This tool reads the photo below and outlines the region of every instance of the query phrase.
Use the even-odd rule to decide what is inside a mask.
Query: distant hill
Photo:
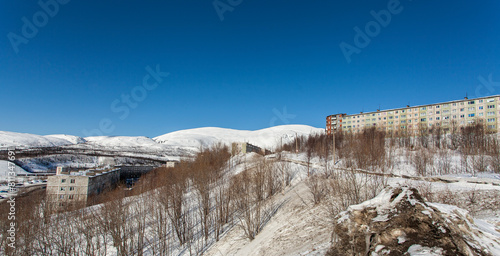
[[[229,129],[225,128],[210,127],[182,130],[165,134],[152,139],[144,136],[99,136],[82,138],[77,136],[67,135],[46,135],[46,136],[22,133],[0,131],[0,149],[5,149],[8,147],[19,147],[23,148],[38,147],[73,146],[88,148],[88,147],[104,149],[109,149],[118,150],[123,149],[128,151],[135,150],[143,152],[160,151],[176,149],[182,149],[192,151],[196,151],[202,147],[208,147],[218,142],[229,144],[233,142],[248,142],[263,148],[269,149],[273,149],[281,143],[285,143],[293,140],[295,136],[306,135],[313,133],[321,133],[325,129],[302,125],[282,125],[254,131]]]

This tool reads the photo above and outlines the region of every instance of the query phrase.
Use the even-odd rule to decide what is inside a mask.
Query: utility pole
[[[336,148],[335,141],[335,128],[334,126],[332,130],[333,144],[333,166],[332,168],[336,167],[335,166],[336,161],[335,156],[336,151],[335,146]]]

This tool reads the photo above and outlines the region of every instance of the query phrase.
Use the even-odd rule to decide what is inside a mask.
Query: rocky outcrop
[[[473,220],[465,210],[449,205],[426,203],[415,188],[405,187],[387,187],[377,197],[357,205],[350,206],[347,210],[337,215],[334,230],[336,237],[334,244],[327,255],[370,255],[374,256],[389,255],[472,255],[498,255],[500,248],[498,233],[485,232],[475,225]]]

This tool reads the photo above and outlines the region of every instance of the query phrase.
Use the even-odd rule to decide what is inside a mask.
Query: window
[[[468,117],[474,117],[476,115],[473,113],[469,114],[468,113]]]
[[[478,109],[481,110],[483,109],[483,106],[479,106]]]
[[[63,179],[62,178],[61,183],[65,183],[66,181],[66,179]]]
[[[464,118],[466,116],[464,115],[460,115],[460,118]]]
[[[460,111],[463,112],[464,110],[464,108],[461,108]]]
[[[440,120],[440,117],[436,117],[436,120]]]
[[[495,118],[490,118],[486,121],[491,122],[495,122]]]
[[[59,199],[64,199],[64,195],[59,195]]]
[[[74,199],[74,195],[70,195],[67,197],[71,200]]]
[[[437,109],[441,107],[439,106],[438,104],[436,107]]]
[[[469,106],[468,111],[474,111],[475,109],[475,107],[470,107]]]
[[[420,116],[425,116],[427,114],[424,112],[420,114],[422,115]]]
[[[482,112],[477,115],[479,116],[483,116],[483,112]]]
[[[421,122],[425,122],[426,120],[426,118],[423,118],[422,117]]]
[[[487,99],[487,101],[488,103],[493,102],[496,100],[493,98],[491,99]]]
[[[426,107],[422,107],[421,110],[426,110]]]
[[[60,191],[65,191],[65,187],[60,187]]]
[[[429,117],[429,121],[432,121],[433,120],[432,116],[430,119]]]
[[[446,116],[445,115],[444,120],[448,120],[449,118],[449,116]]]
[[[70,192],[71,191],[74,191],[74,187],[69,187]]]
[[[495,125],[488,125],[489,130],[490,129],[494,129],[495,127]]]
[[[468,104],[470,105],[475,104],[475,101],[469,101]]]
[[[488,105],[487,108],[490,109],[495,108],[495,105]]]
[[[71,179],[70,182],[71,183],[75,183],[75,179]]]
[[[482,98],[480,101],[479,99],[479,103],[483,103],[483,102]]]
[[[455,115],[453,115],[453,119],[456,119],[458,117]]]
[[[487,114],[488,116],[495,115],[495,112],[487,112]]]
[[[453,103],[452,106],[456,106],[456,103]]]
[[[440,114],[440,111],[436,111],[436,114]]]

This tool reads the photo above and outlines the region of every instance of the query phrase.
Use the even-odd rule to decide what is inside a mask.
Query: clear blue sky
[[[72,0],[65,4],[49,5],[47,12],[35,1],[0,1],[0,130],[41,134],[72,134],[82,136],[97,130],[106,135],[142,135],[152,137],[176,130],[209,126],[251,130],[289,123],[324,127],[326,115],[337,113],[352,113],[405,106],[452,100],[474,95],[480,83],[478,77],[491,78],[496,86],[489,90],[480,90],[482,95],[500,94],[500,36],[500,1],[425,1],[421,0],[383,1],[282,1],[232,0],[233,7],[227,0],[215,1],[223,18],[218,14],[213,1],[180,0],[174,1],[82,1]],[[370,42],[351,55],[348,63],[340,47],[342,42],[355,47],[356,26],[364,32],[367,24],[372,24]],[[143,78],[152,86],[157,81],[145,71],[147,66],[155,70],[158,64],[161,73],[170,73],[154,88],[144,89]],[[369,12],[394,11],[385,26],[373,25],[376,20]],[[23,17],[35,26],[37,33],[30,30]],[[128,102],[121,95],[133,95]]]

